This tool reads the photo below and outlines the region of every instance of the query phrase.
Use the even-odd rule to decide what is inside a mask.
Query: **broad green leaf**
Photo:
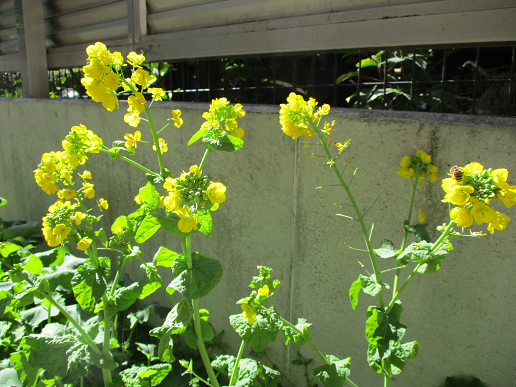
[[[136,282],[130,285],[120,288],[116,290],[113,298],[116,304],[117,310],[118,312],[123,311],[132,306],[141,294],[142,288],[139,283]]]
[[[23,250],[23,247],[18,245],[11,242],[3,242],[1,243],[0,244],[0,253],[4,258],[8,257],[11,253],[21,250]]]
[[[28,324],[34,328],[38,327],[42,322],[48,319],[49,313],[49,307],[41,304],[30,309],[25,310],[20,312],[20,316],[24,322]],[[53,317],[57,316],[60,312],[53,304],[50,308],[50,315]],[[56,301],[62,306],[65,306],[63,298],[59,297]]]
[[[59,266],[63,264],[65,260],[65,256],[67,255],[71,256],[66,246],[61,246],[56,248],[55,248],[38,253],[33,254],[40,259],[44,267],[53,268],[56,266]]]
[[[221,136],[217,140],[208,138],[203,138],[203,143],[207,145],[211,145],[212,149],[222,151],[231,152],[239,150],[243,145],[243,140],[233,136],[229,135],[224,131]]]
[[[179,254],[166,248],[162,246],[161,246],[155,255],[153,259],[153,263],[155,266],[172,267],[172,265],[174,261],[178,255]]]
[[[10,361],[14,364],[14,367],[17,372],[19,379],[27,386],[33,386],[37,380],[40,369],[32,367],[29,363],[26,356],[21,350],[17,352],[11,353],[10,357]],[[9,386],[9,384],[6,385]]]
[[[297,331],[286,325],[283,326],[283,330],[285,337],[284,342],[287,346],[289,342],[291,338],[298,346],[303,346],[312,340],[312,334],[308,329],[312,324],[307,322],[307,320],[303,318],[298,318],[298,322],[295,326],[297,329]]]
[[[104,247],[107,247],[108,242],[106,233],[104,229],[102,228],[99,230],[95,231],[95,235],[100,242],[101,242]]]
[[[24,261],[21,266],[23,269],[33,274],[37,275],[41,274],[41,273],[43,269],[43,265],[40,259],[35,255],[31,254],[28,258],[24,259]]]
[[[98,302],[104,293],[107,287],[103,273],[99,270],[96,270],[87,262],[80,266],[79,266],[76,273],[72,279],[72,286],[75,298],[83,310],[87,312],[91,312],[94,310],[96,302]]]
[[[198,230],[208,237],[211,237],[213,229],[213,225],[210,210],[201,209],[197,211],[198,220],[201,224],[201,226]]]
[[[419,223],[417,223],[414,225],[408,225],[406,220],[404,226],[407,231],[414,235],[421,240],[428,242],[430,242],[430,237],[426,229],[426,227]]]
[[[58,376],[62,378],[67,374],[68,364],[62,359],[67,359],[67,352],[76,342],[72,335],[57,336],[43,335],[30,335],[25,337],[22,341],[21,347],[26,355],[30,365],[35,368],[44,368],[48,376],[53,377]]]
[[[370,344],[375,345],[378,339],[383,337],[376,336],[377,329],[384,319],[384,315],[379,308],[371,306],[367,310],[366,333],[366,339]]]
[[[13,239],[19,237],[28,238],[33,235],[37,234],[41,234],[41,224],[38,222],[29,222],[31,223],[26,223],[12,226],[2,231],[2,239],[4,240]]]
[[[178,256],[174,262],[172,269],[175,278],[169,286],[178,291],[185,297],[191,299],[197,299],[206,296],[219,282],[223,274],[223,268],[219,261],[215,259],[207,257],[202,253],[197,252],[192,254],[192,269],[188,269],[186,257],[183,255]]]
[[[158,356],[160,360],[167,363],[171,363],[175,361],[175,358],[173,352],[173,345],[174,345],[172,337],[172,328],[169,328],[163,335],[160,339],[158,347]]]
[[[168,314],[163,326],[174,327],[186,326],[193,316],[193,309],[190,301],[185,298],[180,302],[176,304]]]
[[[376,249],[374,249],[374,252],[381,258],[390,258],[396,255],[398,253],[397,252],[394,248],[393,242],[389,240],[385,239],[384,239],[381,244],[380,248]]]
[[[143,299],[156,291],[161,286],[159,282],[154,278],[157,273],[156,268],[152,266],[152,264],[148,263],[145,265],[141,265],[140,267],[146,275],[143,279],[139,281],[141,289],[141,293],[138,298]]]
[[[358,295],[362,286],[361,274],[360,276],[359,274],[358,280],[354,281],[350,288],[349,293],[349,297],[353,310],[356,310],[356,308],[358,304]]]
[[[157,355],[157,349],[155,344],[148,344],[137,342],[135,342],[139,351],[143,353],[147,358],[147,359],[151,361],[159,359]]]
[[[180,219],[174,212],[165,217],[156,213],[156,217],[159,223],[164,230],[169,233],[177,236],[184,237],[196,232],[194,229],[189,234],[181,232],[178,228],[178,223]]]
[[[264,350],[267,345],[275,341],[282,326],[282,322],[274,311],[266,316],[259,314],[256,317],[256,321],[251,325],[248,324],[248,320],[240,314],[230,316],[230,323],[243,340],[252,347],[254,351],[260,352]]]
[[[375,66],[375,67],[377,66],[377,62],[374,59],[370,58],[365,58],[367,59],[362,59],[361,62],[357,63],[356,66],[358,68],[362,68]]]
[[[170,310],[170,308],[164,307],[156,303],[151,304],[147,305],[141,310],[140,310],[135,313],[131,313],[126,316],[130,321],[130,326],[131,330],[137,322],[138,323],[142,324],[148,321],[150,316],[150,311],[152,310],[162,319],[166,317]]]
[[[6,205],[8,202],[8,200],[4,198],[0,197],[0,207]]]
[[[78,267],[85,263],[86,259],[84,258],[79,258],[67,253],[64,256],[62,264],[54,267],[54,271],[45,275],[45,279],[49,282],[49,287],[52,292],[59,288],[65,291],[72,291],[72,279],[77,272]]]
[[[341,387],[345,384],[346,380],[350,373],[350,358],[340,360],[336,357],[331,355],[327,355],[326,357],[330,363],[316,368],[313,370],[314,374],[325,387]]]
[[[195,133],[190,139],[187,145],[190,146],[201,138],[207,133],[207,129],[201,129]]]
[[[148,367],[142,366],[136,366],[134,365],[130,368],[120,372],[120,376],[126,387],[141,387],[158,386],[168,374],[173,367],[169,364],[156,364]]]
[[[12,387],[24,387],[24,386],[23,382],[19,380],[18,375],[15,369],[13,368],[7,368],[0,370],[0,384],[1,386]]]
[[[139,195],[142,201],[150,207],[152,211],[154,211],[158,208],[159,202],[159,195],[156,190],[154,186],[149,182],[147,182],[147,184],[139,190]]]
[[[186,342],[192,349],[197,350],[197,337],[193,325],[190,325],[186,331],[184,337]],[[212,326],[207,322],[201,319],[200,323],[201,327],[201,334],[204,341],[211,341],[214,337],[214,332]]]
[[[119,216],[112,225],[111,228],[111,232],[113,232],[119,227],[120,227],[127,230],[131,230],[131,224],[128,217],[124,216]]]
[[[158,219],[155,215],[149,214],[143,219],[135,235],[135,239],[137,243],[142,243],[149,239],[161,226]]]

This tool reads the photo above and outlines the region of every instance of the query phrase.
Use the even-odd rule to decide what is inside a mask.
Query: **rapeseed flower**
[[[423,181],[426,177],[432,182],[436,182],[436,177],[435,173],[437,172],[438,168],[437,166],[431,164],[431,156],[427,154],[422,150],[418,150],[415,155],[411,157],[407,156],[404,156],[401,161],[399,170],[397,171],[397,175],[401,176],[408,179],[415,179],[418,175],[418,182]]]

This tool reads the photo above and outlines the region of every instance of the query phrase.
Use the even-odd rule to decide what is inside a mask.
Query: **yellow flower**
[[[516,185],[510,187],[507,183],[507,187],[501,191],[501,193],[496,195],[498,199],[502,201],[506,206],[508,208],[509,208],[516,204]]]
[[[208,188],[206,192],[207,195],[210,200],[213,204],[218,203],[223,203],[226,199],[226,194],[225,196],[226,188],[222,183],[211,183]]]
[[[189,172],[199,175],[201,174],[201,172],[198,166],[197,165],[193,165],[189,168]]]
[[[123,234],[123,227],[121,226],[117,226],[113,231],[113,232],[115,235],[119,235]]]
[[[71,227],[69,227],[64,224],[58,224],[53,230],[52,232],[53,234],[54,235],[62,240],[64,240],[71,230]]]
[[[161,88],[148,88],[148,91],[151,92],[153,99],[157,101],[161,101],[164,96],[166,95],[163,89]]]
[[[134,200],[137,204],[141,205],[143,202],[139,194],[136,196],[135,196]]]
[[[72,190],[68,189],[66,190],[64,189],[57,192],[59,198],[62,199],[68,200],[74,197],[75,197],[76,193],[75,190]]]
[[[130,52],[127,57],[128,61],[129,64],[139,67],[140,63],[141,65],[145,60],[145,56],[142,54],[136,54],[136,52]]]
[[[86,170],[85,170],[82,175],[80,173],[79,176],[83,179],[92,179],[92,176],[90,171]]]
[[[73,222],[74,220],[76,225],[80,225],[82,220],[86,217],[86,214],[85,214],[81,212],[76,212],[72,218]]]
[[[427,154],[422,150],[417,150],[416,155],[417,156],[426,164],[430,164],[431,162],[431,156]]]
[[[77,247],[78,250],[84,251],[88,249],[92,242],[92,239],[90,238],[84,237],[78,242]]]
[[[474,218],[474,219],[477,224],[486,223],[492,223],[496,222],[496,211],[491,207],[481,202],[477,202],[471,209],[471,214]]]
[[[183,119],[181,118],[180,117],[182,113],[179,109],[175,109],[177,110],[172,110],[173,118],[166,119],[175,121],[173,123],[177,128],[181,127],[183,123]]]
[[[129,151],[133,146],[134,146],[136,150],[137,146],[137,142],[141,141],[141,132],[136,130],[134,134],[128,133],[127,132],[124,136],[125,141],[126,139],[125,146]]]
[[[178,223],[178,229],[184,233],[188,233],[192,231],[192,229],[197,230],[197,226],[198,222],[197,215],[192,214],[189,207],[185,206],[186,207],[179,208],[174,212],[180,217],[180,221]]]
[[[254,312],[250,306],[246,304],[242,304],[241,307],[243,311],[242,314],[243,317],[248,320],[248,324],[251,325],[253,325],[256,320],[256,316]]]
[[[108,202],[104,199],[102,198],[98,200],[98,205],[100,210],[101,209],[103,208],[107,210],[109,206]]]
[[[164,139],[160,138],[158,140],[161,153],[163,154],[167,152],[168,151],[168,147]],[[153,150],[156,150],[156,146],[154,144],[153,146]]]
[[[163,199],[163,203],[166,209],[170,211],[175,211],[181,206],[182,202],[182,200],[178,192],[174,192],[167,196]]]
[[[496,212],[496,218],[494,222],[490,223],[489,224],[487,228],[490,233],[494,234],[494,230],[498,230],[500,231],[506,229],[507,225],[507,222],[511,221],[510,220],[510,218],[506,215],[500,212]]]
[[[462,168],[464,172],[468,173],[466,174],[474,175],[479,174],[483,171],[483,167],[480,163],[474,162],[472,163],[471,163]]]
[[[93,189],[94,185],[90,183],[83,183],[83,192],[84,196],[90,199],[92,199],[93,198],[95,194],[95,190]]]
[[[166,178],[163,186],[167,191],[172,192],[176,190],[177,184],[177,180],[173,178]]]
[[[425,222],[426,218],[425,214],[423,213],[422,209],[419,209],[418,222],[422,223]]]
[[[450,212],[450,217],[454,223],[455,223],[460,227],[466,228],[471,226],[473,223],[473,218],[470,214],[468,210],[462,207],[454,207]]]
[[[154,75],[151,75],[146,71],[140,68],[139,68],[131,75],[131,80],[135,83],[143,87],[142,88],[142,89],[146,89],[150,84],[154,83],[157,79]]]
[[[470,195],[474,192],[474,188],[470,186],[455,185],[446,195],[442,202],[450,202],[456,205],[464,205],[470,201]]]
[[[258,289],[257,293],[261,296],[264,297],[269,295],[269,289],[268,285],[264,285],[262,288]]]

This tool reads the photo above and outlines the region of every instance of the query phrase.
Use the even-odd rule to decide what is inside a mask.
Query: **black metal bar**
[[[512,51],[511,67],[511,71],[509,85],[509,99],[508,101],[509,105],[507,110],[507,114],[514,114],[516,109],[515,110],[516,101],[514,101],[514,83],[513,85],[514,79],[515,70],[516,54],[516,46],[513,46]]]
[[[258,76],[258,72],[259,58],[256,58],[255,61],[255,104],[259,103],[258,102],[259,81]]]
[[[196,80],[195,84],[196,88],[196,102],[200,102],[199,87],[200,77],[199,60],[196,60],[195,64],[196,72]]]
[[[273,103],[275,106],[276,102],[276,57],[273,57]]]
[[[442,69],[441,88],[441,92],[439,108],[439,112],[442,112],[443,108],[444,92],[445,86],[444,88],[446,76],[447,55],[447,48],[443,49],[443,64]]]
[[[472,114],[476,114],[476,95],[477,91],[478,75],[479,71],[478,71],[480,52],[480,47],[477,47],[476,52],[476,56],[474,74],[474,84],[473,97],[472,110]]]
[[[338,68],[337,70],[338,63],[337,58],[337,54],[334,54],[334,75],[333,80],[334,78],[333,91],[333,106],[336,107],[337,107],[337,95],[338,91],[337,84],[337,80]]]
[[[312,97],[315,98],[315,62],[316,56],[314,55],[312,55],[311,60],[311,75],[310,73],[311,78],[311,82],[312,88],[311,86],[312,92]]]
[[[413,52],[412,67],[411,77],[410,88],[410,111],[414,110],[413,109],[414,102],[413,101],[414,84],[415,80],[415,69],[416,69],[415,65],[416,61],[415,62],[416,55],[416,51],[414,48]]]
[[[223,96],[227,98],[227,90],[226,86],[227,82],[226,77],[226,66],[225,59],[222,59],[221,62],[223,66]]]
[[[358,108],[361,108],[361,101],[360,97],[361,89],[361,66],[362,56],[362,52],[363,51],[359,50],[359,60],[358,65],[359,63],[358,72],[358,86],[357,90],[358,100]]]
[[[183,97],[183,101],[187,100],[186,99],[186,95],[185,78],[185,61],[181,62],[181,67],[182,85]]]
[[[293,69],[292,74],[292,81],[293,91],[296,92],[297,86],[298,68],[297,58],[295,56],[292,61],[292,65]]]
[[[387,89],[387,63],[388,51],[387,49],[384,53],[384,67],[383,92],[383,108],[384,110],[387,108],[386,87]]]

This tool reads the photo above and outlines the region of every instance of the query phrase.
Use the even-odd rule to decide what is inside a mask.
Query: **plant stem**
[[[118,152],[116,156],[138,168],[149,174],[153,175],[158,176],[158,174],[152,171],[136,162],[124,156],[119,153]],[[103,153],[111,154],[108,150],[102,149],[100,151],[105,152]]]
[[[417,170],[415,179],[413,182],[413,188],[407,221],[409,225],[410,225],[413,208],[414,200],[416,192],[418,182],[419,174],[419,170]],[[396,270],[393,287],[392,294],[393,298],[397,291],[399,281],[400,269],[399,267],[401,262],[397,262],[398,269]],[[404,226],[404,235],[400,250],[402,251],[405,249],[408,235],[408,229]]]
[[[384,374],[384,387],[389,387],[390,385],[390,377],[388,375]]]
[[[243,339],[237,356],[232,375],[231,377],[229,387],[234,386],[238,380],[239,372],[239,363],[245,347],[245,342]]]
[[[389,314],[393,307],[395,303],[399,298],[402,293],[417,273],[417,271],[422,265],[425,262],[423,261],[418,263],[418,264],[413,271],[409,276],[401,288],[394,294],[392,299],[388,307],[384,313]],[[436,251],[439,248],[443,241],[448,235],[450,231],[453,226],[453,221],[451,221],[438,239],[433,245],[431,249],[432,252]]]
[[[159,144],[158,138],[152,118],[147,107],[145,105],[145,112],[151,131],[158,159],[160,170],[162,172],[164,168],[164,164],[161,151]]]
[[[200,319],[199,306],[198,299],[193,299],[192,301],[194,313],[194,328],[197,339],[197,346],[203,362],[206,371],[213,387],[219,387],[219,385],[214,372],[208,355],[205,347],[204,342],[202,335]],[[187,260],[188,271],[193,269],[193,264],[191,252],[191,235],[185,237],[181,237],[181,242],[184,254]]]
[[[349,198],[357,216],[358,221],[359,221],[373,269],[375,276],[375,282],[381,285],[380,277],[380,273],[376,264],[374,252],[371,246],[370,241],[362,215],[348,185],[346,184],[332,158],[325,139],[321,133],[316,122],[310,121],[312,128],[317,134],[326,153],[326,157],[330,164],[331,168],[334,172]],[[383,286],[378,294],[380,306],[382,310],[384,309],[383,292],[382,293]]]
[[[305,337],[302,332],[287,320],[280,316],[278,316],[281,321],[292,329],[296,331],[298,334],[306,339],[308,343],[319,357],[326,363],[324,364],[331,364],[322,354],[313,343],[311,339],[310,340]],[[346,382],[352,386],[357,387],[357,385],[353,382],[350,379],[346,378]]]
[[[211,145],[208,145],[208,146],[204,154],[200,164],[199,167],[199,168],[202,172],[202,169],[206,160],[208,154],[210,153],[211,149]]]

